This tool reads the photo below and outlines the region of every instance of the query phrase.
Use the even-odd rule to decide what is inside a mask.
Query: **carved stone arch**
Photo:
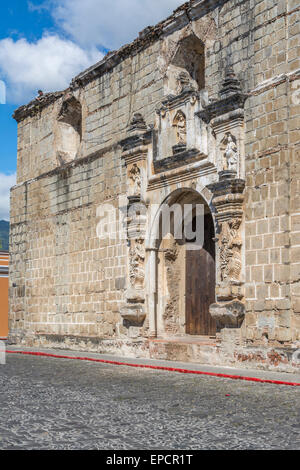
[[[161,203],[159,207],[153,206],[155,209],[153,213],[151,213],[149,223],[150,228],[148,234],[146,241],[146,248],[151,250],[157,248],[157,244],[156,241],[158,237],[159,229],[159,220],[161,213],[161,209],[164,204],[171,205],[177,201],[180,194],[194,193],[194,194],[199,196],[209,208],[212,214],[214,222],[216,228],[215,212],[215,208],[212,203],[213,197],[213,193],[205,186],[197,187],[195,184],[195,187],[191,187],[185,186],[181,188],[174,190],[169,190],[169,194],[166,195],[164,199]]]

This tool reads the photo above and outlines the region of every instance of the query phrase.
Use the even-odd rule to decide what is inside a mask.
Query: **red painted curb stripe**
[[[297,383],[281,381],[264,379],[242,376],[200,371],[182,369],[169,367],[138,364],[126,363],[125,362],[111,361],[102,359],[98,359],[86,357],[78,357],[59,355],[52,354],[39,352],[21,351],[6,351],[7,353],[12,354],[17,354],[37,356],[56,358],[63,359],[69,359],[101,363],[139,368],[151,369],[189,374],[201,375],[232,379],[236,380],[240,380],[280,385],[293,386],[300,386],[300,383]]]

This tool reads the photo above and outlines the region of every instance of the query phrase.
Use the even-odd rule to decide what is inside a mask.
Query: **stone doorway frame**
[[[212,204],[213,195],[206,186],[202,190],[194,189],[190,187],[184,187],[171,191],[161,203],[150,226],[146,246],[147,259],[146,270],[148,282],[147,291],[147,307],[149,323],[149,336],[153,338],[157,338],[159,333],[158,322],[160,312],[158,312],[158,259],[159,247],[162,241],[161,237],[159,236],[162,207],[166,204],[170,206],[177,203],[181,204],[194,202],[203,203],[209,211],[213,220],[215,235],[217,231],[214,206]],[[218,269],[218,250],[215,238],[214,241],[216,245],[215,249],[216,277],[216,285],[217,287]],[[186,332],[182,334],[186,337],[190,337]],[[183,315],[186,315],[185,310]]]

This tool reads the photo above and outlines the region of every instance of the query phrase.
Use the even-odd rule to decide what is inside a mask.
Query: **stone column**
[[[151,141],[151,132],[148,131],[145,122],[140,114],[135,114],[128,130],[128,137],[120,142],[123,151],[121,156],[124,158],[127,170],[127,186],[128,202],[126,224],[127,222],[128,254],[127,285],[126,296],[126,304],[121,311],[122,318],[127,322],[128,326],[142,326],[146,316],[145,305],[145,260],[146,256],[145,247],[146,219],[146,206],[144,202],[144,198],[146,190],[147,172],[147,160],[148,146]]]
[[[228,66],[225,72],[225,79],[220,92],[220,99],[206,105],[198,115],[202,119],[212,127],[216,145],[216,162],[220,181],[207,187],[213,192],[212,203],[215,209],[217,252],[217,268],[216,303],[210,307],[210,313],[215,319],[219,328],[240,328],[245,316],[244,279],[243,253],[245,169],[244,142],[244,105],[247,95],[242,93],[239,81],[236,77],[232,68]]]
[[[243,210],[245,181],[235,178],[233,174],[224,171],[220,173],[220,178],[218,183],[210,186],[210,189],[215,193],[212,201],[216,212],[217,232],[216,236],[217,246],[217,265],[218,263],[216,290],[216,296],[217,302],[210,307],[210,312],[216,321],[219,328],[239,328],[244,320],[245,312],[244,285],[243,260],[242,252],[243,242],[244,210]]]
[[[149,312],[148,310],[149,318],[149,337],[157,337],[157,321],[156,317],[157,313],[156,311],[157,305],[157,259],[158,248],[148,248],[147,251],[149,253],[148,260],[148,268],[147,273],[149,277],[149,291],[148,306]]]

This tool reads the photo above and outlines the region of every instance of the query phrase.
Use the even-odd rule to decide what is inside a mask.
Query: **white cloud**
[[[98,51],[95,47],[84,49],[70,40],[62,39],[56,35],[44,35],[41,39],[35,42],[29,42],[25,39],[20,39],[16,41],[10,38],[6,38],[0,41],[0,76],[6,81],[7,87],[7,101],[14,103],[25,103],[32,99],[36,96],[38,88],[46,92],[60,90],[66,88],[69,84],[71,79],[77,74],[102,58],[103,54]]]
[[[84,45],[92,45],[103,46],[109,49],[114,49],[134,39],[142,29],[149,25],[153,25],[168,16],[175,9],[185,2],[183,0],[75,0],[50,0],[53,6],[52,15],[63,30],[67,33],[77,42]]]
[[[0,78],[6,82],[7,90],[7,101],[18,105],[26,103],[37,95],[37,90],[41,89],[45,92],[65,89],[69,84],[71,79],[86,68],[100,60],[104,56],[96,47],[103,47],[109,49],[114,49],[134,39],[143,28],[161,20],[182,4],[183,0],[46,0],[35,3],[28,1],[28,8],[32,11],[49,9],[62,33],[72,39],[66,39],[57,33],[47,34],[33,43],[23,38],[15,41],[11,38],[0,39]]]
[[[10,192],[10,188],[15,185],[16,181],[16,174],[9,175],[1,173],[0,174],[0,220],[9,220],[9,208]]]

